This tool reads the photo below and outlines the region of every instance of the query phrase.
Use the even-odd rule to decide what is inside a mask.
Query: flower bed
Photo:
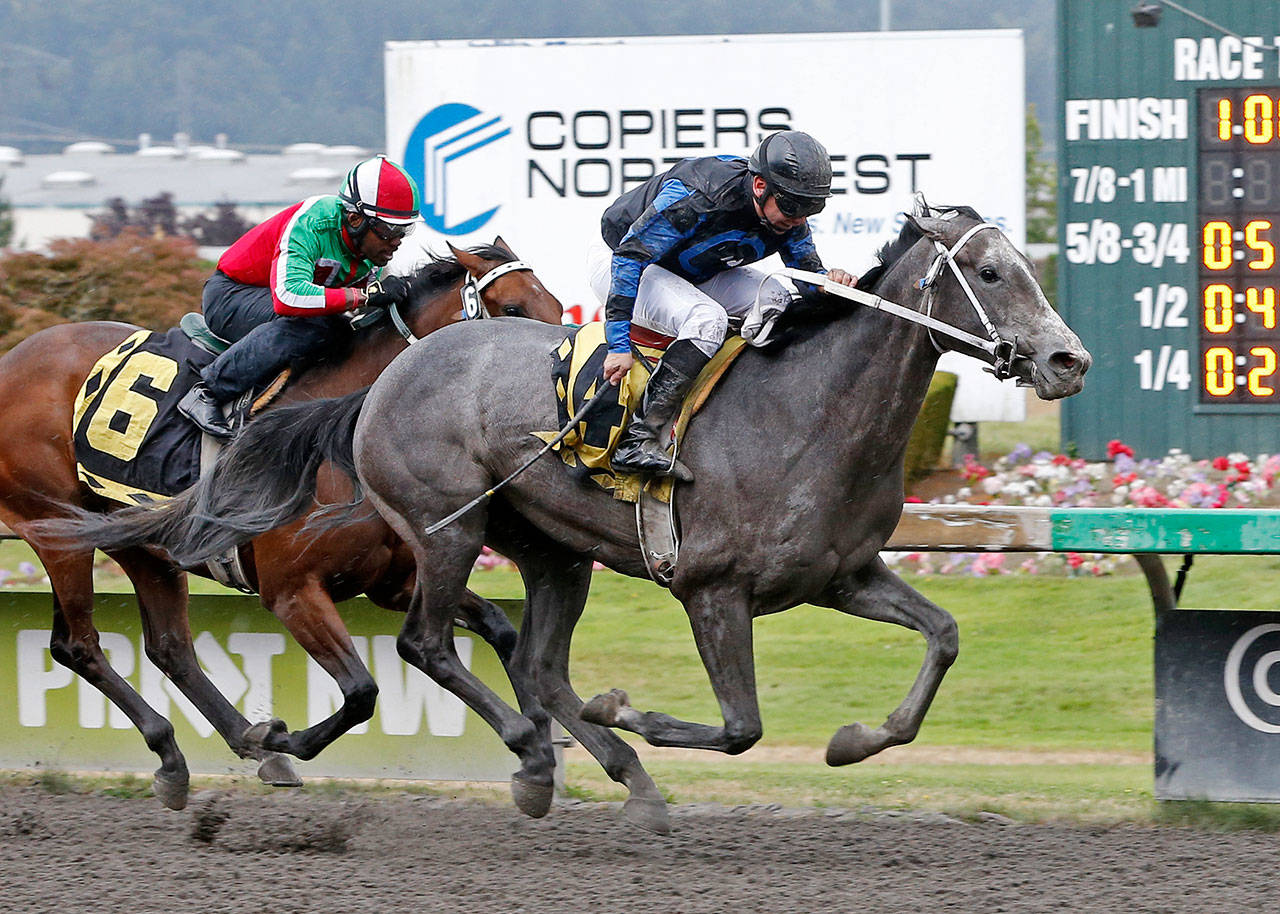
[[[1108,462],[1091,462],[1020,445],[988,466],[967,457],[961,473],[965,484],[954,493],[932,499],[930,503],[1064,507],[1221,508],[1274,507],[1277,503],[1276,478],[1280,471],[1280,455],[1249,456],[1237,453],[1196,461],[1176,448],[1160,459],[1137,459],[1132,449],[1117,439],[1108,443]],[[1021,558],[999,553],[886,553],[886,560],[901,571],[922,574],[964,574],[978,576],[1015,573],[1074,575],[1108,574],[1131,565],[1126,556],[1070,553],[1035,554]]]

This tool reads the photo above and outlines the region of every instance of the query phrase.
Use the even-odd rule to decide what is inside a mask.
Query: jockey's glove
[[[399,276],[385,276],[380,279],[370,283],[367,289],[366,305],[373,308],[387,308],[407,304],[409,298],[410,284],[407,277]]]

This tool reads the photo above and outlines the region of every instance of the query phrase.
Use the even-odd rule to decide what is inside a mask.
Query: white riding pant
[[[715,355],[727,335],[729,317],[743,317],[754,306],[758,292],[764,302],[775,304],[780,312],[790,300],[790,293],[778,279],[770,277],[763,271],[747,267],[732,268],[717,274],[703,283],[696,285],[652,263],[641,274],[631,322],[666,336],[690,341],[707,356]],[[611,281],[612,251],[602,241],[589,248],[587,263],[588,280],[593,291],[602,304],[606,302]]]

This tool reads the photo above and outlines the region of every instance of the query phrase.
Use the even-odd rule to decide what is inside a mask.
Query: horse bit
[[[937,351],[943,351],[934,338],[935,332],[989,353],[993,362],[992,372],[998,381],[1013,378],[1013,365],[1016,358],[1017,340],[1004,340],[1000,335],[965,278],[955,258],[963,246],[980,231],[988,229],[1001,231],[996,224],[983,222],[970,228],[949,248],[939,241],[933,241],[938,253],[924,276],[916,285],[926,292],[924,314],[886,300],[873,294],[834,282],[824,275],[792,268],[785,268],[777,272],[792,279],[821,287],[824,292],[846,298],[877,310],[881,310],[926,327],[932,344]],[[932,317],[933,298],[937,280],[945,264],[950,268],[990,337],[986,340]]]
[[[461,291],[463,320],[475,320],[489,318],[480,293],[496,280],[507,273],[519,271],[532,271],[532,267],[518,259],[497,265],[477,280],[469,272]],[[392,305],[387,310],[392,323],[401,336],[411,345],[419,340],[405,322],[396,305]]]

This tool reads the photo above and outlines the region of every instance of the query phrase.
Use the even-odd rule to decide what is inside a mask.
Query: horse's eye
[[[503,312],[504,316],[519,317],[524,316],[523,309],[519,306],[508,305],[503,308]]]
[[[993,283],[999,280],[999,274],[995,269],[988,267],[979,270],[979,276],[984,282]]]

